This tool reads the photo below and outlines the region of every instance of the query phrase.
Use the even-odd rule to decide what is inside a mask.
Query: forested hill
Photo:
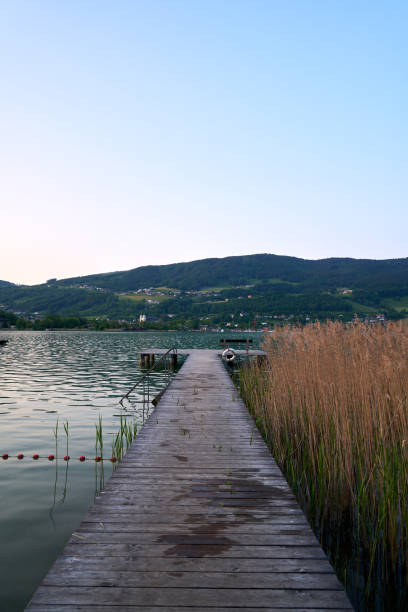
[[[332,289],[343,286],[348,286],[357,288],[403,283],[408,283],[408,258],[388,260],[369,260],[345,258],[334,258],[318,260],[308,260],[292,257],[267,254],[250,255],[199,260],[186,263],[152,266],[145,266],[126,271],[70,278],[56,282],[61,285],[68,286],[84,284],[106,288],[116,291],[126,291],[144,288],[165,286],[185,290],[197,290],[209,287],[236,286],[258,281],[278,280],[293,283],[300,283],[310,287]]]
[[[13,283],[11,283],[7,281],[0,280],[0,287],[9,287],[14,286]]]
[[[347,258],[334,258],[315,261],[267,254],[258,254],[196,261],[169,265],[140,267],[132,270],[58,280],[52,279],[41,285],[27,286],[0,284],[0,309],[19,313],[50,314],[65,316],[110,317],[135,322],[142,315],[161,324],[190,321],[201,324],[230,324],[242,326],[258,317],[262,320],[292,317],[306,321],[314,318],[341,317],[345,321],[357,314],[373,316],[377,313],[384,313],[390,317],[408,317],[408,258],[389,260],[359,260]]]

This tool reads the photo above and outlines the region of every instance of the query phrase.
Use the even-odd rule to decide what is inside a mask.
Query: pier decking
[[[43,581],[26,610],[30,612],[108,612],[149,612],[258,610],[315,611],[352,609],[344,591],[307,522],[290,489],[262,439],[218,356],[219,351],[202,350],[191,353],[125,457]]]

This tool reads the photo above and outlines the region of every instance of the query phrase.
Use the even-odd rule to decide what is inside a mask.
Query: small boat
[[[7,339],[0,339],[0,346],[6,345],[7,344],[9,340]]]

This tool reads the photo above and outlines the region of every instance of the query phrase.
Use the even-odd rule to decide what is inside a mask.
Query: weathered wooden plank
[[[116,612],[133,612],[143,610],[143,612],[208,612],[209,607],[193,606],[162,606],[128,605],[116,604],[110,608]],[[38,604],[32,604],[27,608],[27,612],[68,612],[107,612],[107,606],[94,605],[86,604],[85,606],[69,604],[69,609],[67,605],[44,604]],[[258,612],[262,609],[262,612],[326,612],[329,608],[303,607],[299,608],[289,607],[255,607],[244,605],[243,606],[227,607],[216,607],[217,612],[231,612],[231,610],[245,610],[245,612]],[[330,608],[331,612],[341,612],[345,610],[350,610],[350,606],[342,607]]]
[[[340,590],[290,589],[244,589],[216,589],[162,588],[157,586],[153,588],[125,587],[84,587],[70,586],[52,587],[40,586],[36,594],[36,603],[62,603],[67,600],[74,604],[101,604],[114,606],[119,603],[134,604],[140,606],[159,605],[187,606],[199,596],[200,605],[215,608],[222,606],[237,608],[242,607],[244,596],[248,605],[262,607],[283,605],[297,607],[311,607],[320,606],[329,609],[344,605],[344,593]]]
[[[299,530],[290,532],[286,534],[259,535],[253,534],[234,534],[228,535],[221,529],[222,533],[218,534],[174,533],[161,534],[155,533],[136,532],[129,530],[108,532],[104,530],[96,531],[89,531],[79,530],[74,532],[68,543],[77,544],[79,539],[81,543],[96,544],[118,544],[125,543],[129,544],[152,545],[160,544],[198,546],[243,546],[260,547],[264,548],[270,546],[292,546],[296,541],[296,546],[319,546],[313,533],[302,534]]]
[[[351,609],[344,591],[280,471],[268,450],[218,357],[211,351],[192,351],[192,355],[162,397],[156,410],[55,563],[27,609],[33,612],[90,611],[112,610],[126,612],[141,610],[145,612],[188,611],[277,610],[306,611]]]
[[[213,557],[209,558],[203,557],[199,558],[167,557],[144,558],[133,556],[113,557],[98,555],[88,557],[64,555],[58,558],[50,572],[64,573],[71,568],[84,571],[111,570],[136,572],[145,571],[175,572],[192,573],[198,572],[227,573],[231,572],[242,573],[249,572],[253,574],[269,572],[274,574],[289,572],[335,574],[326,557],[318,559],[297,559],[291,558],[263,559],[261,564],[258,559],[243,558],[239,559],[219,558]]]
[[[210,520],[216,518],[232,519],[265,522],[274,520],[274,518],[295,517],[302,517],[304,516],[299,507],[287,507],[280,506],[263,510],[256,508],[239,508],[217,505],[210,506],[180,507],[174,509],[171,514],[163,510],[159,512],[160,508],[156,505],[148,506],[149,505],[134,507],[118,505],[105,506],[103,507],[94,505],[88,512],[86,517],[90,516],[110,519],[115,516],[133,519],[143,522],[152,522],[150,517],[154,517],[158,523],[174,523],[182,521],[188,517],[188,521],[191,523],[199,521],[204,521],[207,515]]]
[[[124,483],[126,490],[130,492],[138,491],[142,493],[147,492],[159,493],[172,487],[172,491],[183,492],[188,492],[192,490],[197,492],[220,491],[231,493],[265,491],[265,486],[270,487],[278,487],[282,490],[292,493],[286,482],[277,478],[266,481],[264,486],[254,481],[254,484],[241,484],[241,480],[230,476],[223,479],[209,479],[205,480],[198,477],[194,479],[185,480],[181,480],[165,478],[161,479],[155,477],[154,481],[150,478],[128,483],[128,479],[124,478],[108,481],[108,485],[105,488],[105,493],[112,491],[116,491],[119,483]]]
[[[170,467],[164,468],[159,468],[148,466],[141,468],[131,464],[121,463],[121,471],[117,470],[111,477],[107,484],[112,480],[112,484],[120,480],[127,480],[129,483],[129,471],[132,471],[132,479],[129,484],[136,484],[150,481],[153,485],[156,483],[167,482],[170,478],[176,483],[187,485],[192,482],[214,483],[218,483],[222,484],[226,479],[232,482],[236,482],[240,483],[243,479],[246,484],[248,478],[253,485],[257,480],[262,487],[265,484],[277,482],[287,483],[280,472],[277,468],[273,470],[243,473],[239,468],[222,468],[212,469],[207,472],[202,467],[196,468],[186,464],[181,472],[179,465],[175,468]]]
[[[285,522],[269,523],[252,523],[246,522],[242,525],[237,521],[231,522],[230,527],[228,522],[218,520],[210,523],[207,521],[203,524],[160,524],[154,523],[140,524],[136,520],[132,522],[120,520],[115,516],[116,520],[104,521],[96,520],[92,522],[83,520],[75,533],[100,532],[138,533],[165,534],[174,533],[215,534],[222,530],[222,534],[238,534],[242,535],[255,534],[264,534],[270,536],[273,534],[298,535],[296,534],[306,535],[312,531],[306,522],[302,517],[288,522],[285,518]]]
[[[69,570],[63,573],[54,571],[49,573],[43,582],[43,586],[64,586],[115,587],[119,584],[123,587],[198,588],[208,588],[225,589],[229,588],[254,589],[254,584],[256,589],[298,589],[305,588],[312,589],[343,590],[335,575],[331,573],[324,576],[320,573],[310,573],[306,576],[300,572],[274,573],[258,573],[255,580],[253,573],[231,572],[180,572],[176,571],[168,572],[129,572],[121,572],[113,569],[102,571],[98,570],[93,571]]]
[[[232,546],[228,548],[225,544],[211,545],[190,545],[186,544],[166,545],[157,544],[152,545],[115,543],[95,544],[84,541],[74,542],[70,541],[64,549],[66,554],[86,556],[103,555],[114,557],[119,557],[127,555],[135,555],[146,558],[151,557],[171,556],[182,557],[215,557],[259,559],[278,558],[294,558],[303,559],[312,558],[317,559],[326,557],[319,546],[296,546],[296,544],[285,546]]]
[[[196,499],[183,499],[179,500],[170,498],[163,501],[169,503],[176,508],[185,508],[186,512],[202,509],[209,506],[231,508],[246,510],[256,510],[259,506],[260,500],[254,499],[236,499],[232,498],[220,499],[210,498]],[[147,512],[153,510],[162,500],[159,498],[152,498],[145,500],[141,500],[141,504],[126,496],[122,496],[114,500],[107,499],[102,502],[96,500],[95,507],[99,507],[106,509],[125,508]],[[269,509],[272,511],[280,508],[283,510],[296,510],[296,502],[289,500],[262,500],[262,508],[266,510]]]
[[[182,491],[163,491],[162,495],[151,493],[150,494],[141,492],[144,504],[170,501],[177,505],[195,505],[205,503],[209,501],[234,502],[234,505],[246,505],[250,504],[257,507],[261,504],[263,507],[268,506],[296,506],[296,500],[292,493],[285,489],[279,490],[283,498],[272,497],[269,492],[263,493],[238,491],[229,493],[221,491],[195,492],[186,493]],[[117,496],[114,491],[110,496],[107,491],[102,500],[102,495],[97,499],[95,503],[105,504],[133,502],[132,490]]]
[[[276,519],[294,518],[305,517],[299,508],[294,508],[280,507],[274,508],[270,511],[254,509],[249,510],[245,509],[230,508],[225,506],[209,506],[203,509],[201,507],[192,511],[190,507],[186,516],[186,508],[175,508],[171,515],[164,512],[159,513],[157,506],[146,506],[149,512],[141,511],[137,512],[127,506],[118,506],[104,507],[102,514],[99,507],[93,506],[88,512],[86,517],[91,516],[96,518],[101,517],[111,520],[115,517],[122,518],[122,520],[136,520],[142,523],[151,523],[155,518],[157,523],[163,523],[168,524],[177,523],[187,518],[190,523],[201,522],[205,521],[207,516],[209,521],[221,519],[233,519],[264,523],[270,522]]]
[[[168,491],[174,494],[175,492],[198,493],[225,493],[230,494],[249,493],[253,495],[257,493],[263,497],[272,495],[271,489],[273,486],[275,494],[277,488],[293,497],[293,494],[286,482],[281,479],[270,480],[263,485],[255,480],[249,481],[233,478],[210,480],[206,482],[198,479],[181,483],[171,480],[154,481],[148,480],[129,483],[126,483],[126,491],[131,492],[136,491],[140,493],[162,493]],[[127,482],[125,481],[114,481],[108,483],[104,490],[105,495],[110,492],[116,493],[117,489],[117,482]]]

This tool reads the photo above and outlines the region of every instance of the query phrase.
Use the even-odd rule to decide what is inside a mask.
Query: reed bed
[[[408,481],[408,326],[401,322],[390,323],[385,326],[329,322],[325,324],[311,324],[301,328],[286,327],[269,336],[264,345],[268,358],[266,366],[254,363],[243,369],[240,379],[241,392],[274,456],[296,494],[337,571],[346,584],[355,607],[361,610],[407,609]]]

